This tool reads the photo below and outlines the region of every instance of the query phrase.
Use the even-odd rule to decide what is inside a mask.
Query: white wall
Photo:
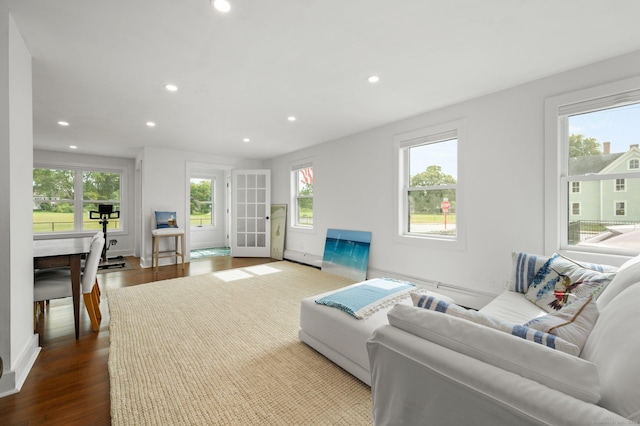
[[[141,209],[141,249],[140,254],[141,264],[146,267],[151,267],[151,231],[153,212],[158,210],[177,211],[178,226],[184,227],[188,218],[187,165],[191,163],[199,163],[200,167],[210,166],[215,169],[240,169],[244,168],[253,169],[262,167],[262,162],[257,160],[247,160],[168,149],[147,147],[136,158],[136,168],[140,169],[142,191],[140,195]],[[172,263],[174,258],[160,259],[160,265]],[[188,231],[186,237],[187,252],[190,246],[190,239]],[[184,260],[188,261],[188,253]]]
[[[57,152],[40,150],[33,150],[33,163],[40,166],[55,165],[92,168],[114,168],[123,170],[123,186],[121,196],[122,201],[126,201],[127,206],[135,207],[135,159],[125,158],[89,155],[74,153]],[[107,236],[108,240],[117,239],[117,244],[109,247],[108,257],[127,256],[134,254],[137,234],[135,208],[131,208],[121,214],[121,221],[122,231],[108,231]],[[92,234],[96,231],[89,231],[88,235]],[[33,191],[30,184],[30,191]]]
[[[373,231],[368,276],[394,276],[436,281],[488,294],[496,294],[502,291],[508,278],[512,251],[544,252],[544,100],[548,97],[629,77],[640,75],[640,51],[454,105],[274,159],[270,162],[272,173],[272,203],[289,203],[289,173],[290,163],[309,158],[314,165],[314,232],[298,231],[288,226],[285,257],[309,263],[322,257],[327,227]],[[394,160],[394,135],[451,121],[465,119],[467,136],[466,159],[467,235],[466,246],[463,250],[423,248],[394,241]],[[484,303],[487,297],[464,301],[471,305]]]
[[[31,56],[21,35],[3,3],[0,7],[0,130],[0,190],[5,208],[0,218],[0,353],[4,363],[4,373],[0,383],[0,396],[16,392],[20,389],[39,352],[38,337],[33,332],[33,244],[31,236],[32,222],[31,218],[32,204],[31,198],[33,145],[32,120]]]

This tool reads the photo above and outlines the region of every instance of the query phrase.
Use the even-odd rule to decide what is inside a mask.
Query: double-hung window
[[[551,156],[547,158],[546,190],[553,198],[548,198],[546,220],[557,225],[548,227],[545,245],[547,251],[566,250],[613,254],[634,254],[640,252],[640,169],[634,166],[640,162],[640,80],[638,78],[548,99],[546,103],[546,147]]]
[[[449,123],[399,135],[395,139],[395,146],[397,154],[398,176],[397,212],[398,238],[403,241],[421,244],[445,243],[459,247],[464,244],[464,210],[463,171],[461,167],[464,149],[465,131],[463,119]]]
[[[103,229],[99,219],[92,219],[89,212],[99,212],[99,204],[108,204],[113,206],[113,211],[121,211],[121,206],[124,170],[101,170],[84,168],[35,166],[33,172],[33,232],[38,234],[55,233],[68,233],[98,230]],[[122,230],[121,220],[116,217],[109,219],[107,227],[111,231]],[[93,217],[100,217],[97,213]]]
[[[294,227],[312,229],[314,225],[314,197],[313,184],[314,180],[313,167],[312,163],[306,163],[293,166],[291,170],[291,177],[292,209],[292,223]]]
[[[215,191],[216,185],[216,178],[204,176],[192,176],[190,179],[190,227],[210,227],[216,225],[215,207],[216,197]]]

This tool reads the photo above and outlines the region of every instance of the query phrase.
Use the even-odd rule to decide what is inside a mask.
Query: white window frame
[[[290,221],[292,229],[306,231],[314,231],[317,223],[317,212],[315,200],[316,193],[315,182],[315,169],[312,160],[303,160],[303,161],[292,163],[290,165],[290,202],[291,206],[290,213]],[[313,170],[314,180],[313,195],[309,196],[299,196],[299,188],[298,173],[300,169],[310,168]],[[313,200],[313,222],[311,225],[299,223],[299,205],[298,200],[301,198],[308,198]]]
[[[626,201],[615,200],[613,204],[614,204],[614,216],[619,217],[625,217],[627,216],[626,211],[627,213],[626,204],[627,204]],[[622,206],[623,214],[618,214],[618,204],[622,204]]]
[[[189,216],[189,225],[192,230],[196,230],[217,229],[218,215],[214,213],[218,203],[217,196],[217,178],[215,175],[204,173],[199,173],[191,173],[189,179],[189,197],[190,195],[190,185],[191,179],[196,179],[211,180],[211,210],[212,222],[202,225],[192,225],[191,222],[190,205],[188,210]]]
[[[94,234],[96,230],[87,230],[83,229],[83,205],[91,201],[83,199],[83,172],[112,173],[120,175],[120,207],[119,228],[115,229],[107,229],[110,235],[119,235],[128,233],[127,220],[127,211],[129,207],[127,202],[128,174],[128,169],[124,167],[113,166],[109,167],[99,167],[92,165],[71,165],[62,163],[58,164],[48,163],[34,163],[33,169],[45,169],[66,170],[74,172],[74,199],[72,200],[74,205],[74,231],[54,232],[38,233],[33,235],[37,237],[35,238],[56,236],[57,237],[87,235]]]
[[[614,179],[614,192],[626,192],[626,179],[624,178],[616,178],[618,179]]]
[[[634,159],[630,159],[628,163],[628,169],[631,170],[635,170],[640,169],[640,159],[636,159],[638,158]]]
[[[394,194],[396,205],[394,211],[395,218],[394,241],[405,244],[410,244],[425,247],[445,248],[459,250],[466,250],[466,221],[465,170],[466,134],[466,122],[463,118],[453,121],[444,123],[404,133],[395,135],[394,140],[394,173],[395,177]],[[408,184],[407,180],[409,173],[405,172],[408,165],[408,149],[414,146],[445,141],[457,138],[457,182],[455,186],[456,192],[456,238],[443,238],[436,235],[411,233],[408,232]]]
[[[628,79],[552,97],[545,100],[545,221],[544,245],[546,253],[560,252],[565,254],[580,253],[595,261],[610,262],[616,258],[623,262],[627,256],[638,255],[633,251],[627,250],[585,246],[568,246],[568,231],[569,205],[568,201],[569,181],[603,181],[602,176],[568,176],[568,151],[564,144],[568,144],[568,140],[561,143],[563,136],[568,134],[568,120],[561,118],[574,114],[640,102],[640,76]],[[608,175],[606,179],[627,178],[637,178],[637,173],[617,173]]]

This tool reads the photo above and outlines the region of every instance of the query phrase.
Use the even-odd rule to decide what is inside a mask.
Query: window
[[[580,193],[580,182],[572,182],[571,185],[572,185],[571,190],[572,193]]]
[[[464,121],[458,121],[396,136],[396,147],[398,158],[398,236],[401,240],[427,244],[431,244],[436,241],[460,245],[464,243],[462,229],[463,219],[462,208],[463,203],[461,159],[464,143]]]
[[[580,215],[580,207],[581,207],[579,202],[576,202],[572,203],[572,215],[576,216]]]
[[[53,233],[76,232],[103,229],[99,219],[91,219],[90,212],[97,212],[99,204],[112,204],[114,211],[121,211],[122,178],[123,171],[88,170],[68,168],[40,168],[36,167],[33,171],[33,233]],[[117,218],[110,218],[108,224],[108,230],[121,230],[121,220]],[[95,213],[94,217],[100,217]]]
[[[313,167],[310,163],[293,167],[291,172],[292,190],[293,199],[292,220],[293,226],[305,228],[313,228],[314,222],[314,218]]]
[[[190,227],[196,227],[215,226],[216,222],[215,211],[214,207],[216,198],[215,193],[216,183],[214,178],[206,177],[190,177]]]
[[[551,195],[546,199],[545,222],[551,224],[557,223],[559,227],[549,226],[545,238],[545,250],[549,252],[560,250],[568,250],[607,254],[634,255],[640,252],[640,197],[634,196],[640,192],[640,177],[638,139],[640,132],[640,77],[548,99],[545,103],[546,123],[546,148],[552,154],[546,166],[546,192]],[[624,192],[634,195],[625,200],[615,199]]]

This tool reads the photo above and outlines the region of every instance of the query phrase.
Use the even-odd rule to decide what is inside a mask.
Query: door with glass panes
[[[231,241],[232,255],[238,257],[270,257],[270,207],[271,203],[270,196],[270,170],[232,170],[232,216]]]

